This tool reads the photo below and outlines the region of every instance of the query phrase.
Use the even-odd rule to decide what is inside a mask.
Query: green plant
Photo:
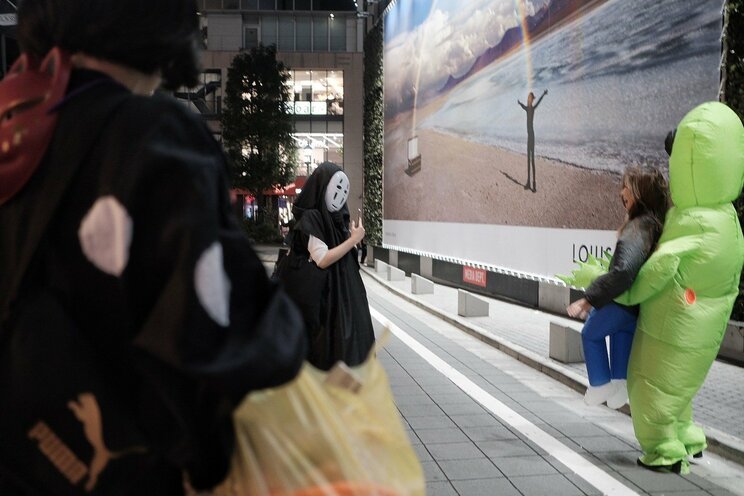
[[[722,78],[722,100],[736,112],[744,122],[744,0],[728,0],[725,6],[724,15],[723,57]],[[736,320],[744,320],[744,277],[740,283],[740,294],[736,302],[732,318]],[[744,196],[741,196],[735,203],[740,221],[744,225]]]
[[[251,219],[245,219],[243,222],[243,228],[247,236],[255,243],[260,243],[275,244],[282,243],[283,239],[276,226],[270,221],[256,222]]]
[[[380,245],[382,241],[383,193],[383,142],[384,136],[383,127],[384,121],[383,98],[383,24],[380,20],[366,35],[364,59],[365,70],[364,75],[364,144],[363,148],[364,160],[364,221],[368,245]]]
[[[297,164],[297,147],[292,135],[294,131],[292,117],[286,106],[291,101],[290,90],[287,85],[290,77],[286,66],[276,59],[276,48],[259,45],[248,52],[242,52],[235,56],[229,69],[225,95],[226,107],[223,112],[221,120],[224,145],[230,163],[232,186],[246,189],[255,195],[260,210],[267,206],[264,191],[289,184],[294,177]],[[259,218],[263,218],[266,212],[259,212]]]

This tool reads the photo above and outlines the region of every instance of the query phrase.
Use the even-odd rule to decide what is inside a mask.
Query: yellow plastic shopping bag
[[[214,493],[219,496],[415,496],[425,494],[425,484],[422,469],[409,441],[396,408],[384,369],[373,352],[365,363],[352,369],[337,366],[329,372],[320,371],[306,363],[296,379],[281,387],[249,394],[235,413],[236,448],[229,477]]]

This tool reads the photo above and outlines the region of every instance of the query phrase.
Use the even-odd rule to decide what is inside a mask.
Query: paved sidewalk
[[[744,468],[711,454],[695,461],[690,475],[659,474],[637,467],[635,461],[639,454],[630,421],[624,414],[602,407],[587,407],[577,392],[467,334],[441,319],[394,295],[381,286],[367,279],[368,296],[375,321],[387,320],[398,328],[378,356],[387,370],[396,403],[406,423],[407,432],[425,472],[428,495],[491,496],[512,495],[535,496],[549,495],[572,496],[607,494],[716,495],[744,494]],[[447,367],[452,367],[485,393],[488,398],[474,399],[451,378]],[[414,340],[444,363],[437,366],[406,342],[398,330]],[[550,438],[549,443],[530,432],[530,427],[539,429]],[[587,478],[586,467],[599,472]],[[489,399],[501,403],[495,411]],[[573,455],[581,457],[581,463],[577,465]]]
[[[391,291],[424,309],[501,349],[577,390],[588,385],[584,363],[564,364],[548,357],[549,323],[553,321],[577,327],[581,324],[566,318],[498,300],[482,297],[489,301],[490,311],[488,317],[466,318],[457,316],[457,289],[437,284],[433,295],[412,295],[410,291],[410,277],[403,281],[391,282],[379,277],[372,269],[364,267],[366,274]],[[705,427],[711,450],[740,463],[744,462],[744,422],[741,417],[744,410],[744,368],[716,361],[694,403],[695,420]]]
[[[577,391],[585,381],[583,365],[563,366],[547,359],[547,322],[561,318],[491,299],[491,319],[462,319],[456,316],[456,290],[437,285],[435,294],[420,298],[410,295],[410,281],[389,284],[366,272],[363,276],[373,314],[388,320],[483,391],[513,414],[491,409],[482,398],[475,399],[437,368],[396,336],[378,354],[389,375],[396,403],[405,421],[406,430],[425,471],[428,496],[487,496],[600,495],[602,484],[621,484],[620,491],[605,491],[610,494],[744,496],[744,468],[712,454],[694,462],[690,476],[652,473],[635,465],[639,450],[628,416],[604,407],[587,407]],[[261,246],[256,250],[270,274],[279,247]],[[576,454],[584,466],[599,470],[591,483],[577,474]],[[523,421],[514,422],[514,413],[544,434],[542,441],[526,428]],[[496,342],[507,354],[492,347]],[[552,438],[553,449],[544,437]]]

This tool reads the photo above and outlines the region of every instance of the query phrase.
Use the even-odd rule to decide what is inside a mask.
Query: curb
[[[367,267],[362,266],[364,273],[389,291],[420,308],[454,326],[468,334],[516,359],[584,395],[589,381],[584,377],[570,370],[564,369],[551,360],[537,353],[504,339],[474,325],[463,318],[438,309],[392,286]],[[706,434],[709,451],[744,466],[744,441],[711,427],[701,425]],[[629,404],[617,410],[631,417]]]

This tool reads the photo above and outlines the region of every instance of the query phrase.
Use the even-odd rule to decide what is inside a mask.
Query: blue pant
[[[612,379],[626,379],[628,362],[633,338],[636,327],[637,316],[626,308],[614,303],[609,303],[601,308],[592,310],[582,330],[582,339],[585,359],[590,386],[600,386],[607,383]],[[610,336],[610,357],[608,357],[606,344],[605,340],[606,336]]]

